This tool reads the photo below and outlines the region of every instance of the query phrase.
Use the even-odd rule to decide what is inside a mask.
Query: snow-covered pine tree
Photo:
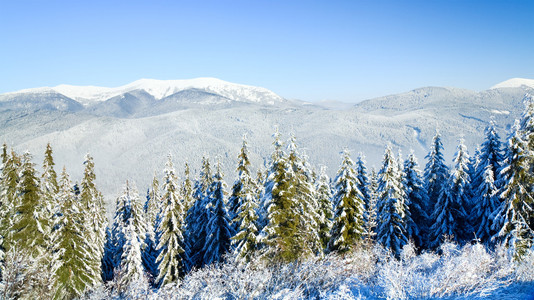
[[[248,185],[241,190],[243,198],[236,217],[240,220],[240,225],[237,232],[232,239],[232,244],[237,254],[237,260],[240,262],[248,263],[259,248],[258,231],[256,224],[258,218],[257,211],[258,207],[257,200],[255,197],[255,193],[254,186]]]
[[[453,161],[455,166],[450,175],[446,186],[442,190],[435,205],[432,215],[434,222],[430,229],[430,235],[431,237],[430,246],[434,248],[438,247],[441,243],[443,238],[446,236],[459,243],[463,243],[473,237],[467,213],[465,209],[468,205],[469,200],[467,191],[470,181],[468,169],[469,158],[462,140],[460,140],[455,157]]]
[[[118,292],[124,294],[130,285],[137,284],[142,281],[147,281],[145,270],[143,266],[141,251],[143,241],[140,236],[139,236],[134,222],[130,222],[125,229],[125,243],[122,254],[121,263],[119,267],[121,276],[118,280],[120,281],[120,286],[124,289]]]
[[[399,256],[402,248],[408,241],[406,230],[405,217],[407,209],[406,200],[406,195],[403,189],[403,185],[401,180],[402,176],[399,169],[399,165],[391,150],[389,144],[385,151],[382,167],[378,174],[378,186],[377,193],[378,197],[377,206],[377,210],[378,214],[377,219],[377,241],[392,252],[397,257]]]
[[[184,174],[184,180],[182,183],[182,194],[184,201],[184,211],[186,212],[190,209],[194,202],[193,191],[193,181],[191,180],[190,169],[188,163],[185,163]]]
[[[350,157],[348,150],[344,150],[342,154],[342,162],[340,168],[334,181],[334,194],[333,198],[334,208],[334,216],[331,234],[331,238],[328,245],[328,251],[346,252],[356,245],[362,239],[364,232],[364,222],[363,218],[364,208],[363,197],[358,188],[359,183],[354,168],[354,163]]]
[[[503,161],[502,146],[496,130],[494,119],[492,118],[489,125],[485,131],[486,139],[482,145],[476,162],[476,166],[473,174],[471,188],[473,196],[471,202],[472,206],[471,213],[472,224],[475,231],[477,239],[484,243],[490,242],[491,237],[497,233],[492,230],[492,216],[495,214],[500,202],[496,191],[500,188],[496,185],[499,181],[497,177],[499,173]]]
[[[186,253],[188,258],[187,267],[188,270],[194,267],[199,268],[203,266],[203,260],[204,254],[203,250],[205,243],[207,232],[207,224],[209,220],[209,207],[210,205],[208,197],[209,189],[212,183],[211,167],[208,158],[203,157],[202,162],[202,168],[200,174],[200,179],[195,184],[193,191],[194,202],[192,206],[188,211],[186,217],[186,230],[185,234],[186,240]]]
[[[367,213],[369,210],[370,197],[371,197],[369,189],[369,180],[367,172],[366,163],[364,154],[360,152],[355,163],[355,171],[357,175],[358,181],[358,188],[362,194],[365,209],[364,214],[364,221],[366,225],[368,221],[368,217]],[[368,236],[368,233],[366,231],[365,236]]]
[[[243,137],[243,143],[240,152],[238,156],[237,177],[232,187],[231,195],[228,199],[228,212],[234,232],[238,232],[241,224],[241,219],[238,212],[242,211],[241,206],[243,206],[246,198],[249,197],[255,198],[256,183],[254,181],[251,175],[250,168],[249,153],[248,153],[246,137]]]
[[[145,210],[146,234],[144,242],[145,246],[142,254],[143,264],[151,280],[157,276],[157,268],[156,259],[158,255],[156,248],[159,241],[157,230],[161,216],[161,209],[162,205],[159,190],[159,183],[155,174],[154,175],[151,187],[148,189],[144,208]]]
[[[428,245],[429,217],[425,209],[426,205],[428,202],[428,196],[424,186],[421,172],[419,169],[417,159],[412,152],[408,157],[404,164],[404,178],[403,183],[407,201],[406,202],[413,222],[406,224],[406,231],[408,239],[412,239],[415,245],[418,249],[426,249]]]
[[[432,212],[439,197],[442,191],[447,184],[449,176],[449,172],[448,168],[445,164],[443,154],[443,147],[440,134],[437,132],[433,139],[429,154],[425,158],[428,160],[424,170],[424,181],[429,199],[428,204],[423,208],[428,212]],[[435,223],[435,220],[430,219],[431,223]]]
[[[51,146],[48,142],[45,153],[43,164],[43,173],[41,176],[41,183],[40,185],[43,198],[43,201],[49,205],[46,207],[48,215],[47,217],[51,220],[57,213],[58,205],[56,202],[56,195],[58,191],[58,187],[57,174],[54,169],[55,164],[53,159]]]
[[[101,264],[104,252],[105,238],[107,221],[104,203],[102,194],[97,189],[94,182],[96,178],[94,170],[94,164],[92,156],[86,154],[84,162],[85,167],[83,177],[80,186],[80,192],[79,199],[82,206],[84,219],[83,221],[86,229],[84,234],[87,236],[87,240],[90,242],[88,251],[90,258],[90,263],[89,276],[94,279],[95,283],[101,283]]]
[[[83,215],[86,213],[82,207],[73,190],[71,182],[65,168],[60,177],[58,199],[61,204],[61,208],[62,214],[60,218],[60,223],[57,234],[56,250],[59,255],[60,266],[55,273],[56,283],[56,287],[55,299],[72,299],[80,296],[85,292],[86,288],[94,286],[97,282],[89,270],[94,266],[90,254],[90,242],[87,238]]]
[[[157,259],[158,267],[158,276],[156,281],[160,287],[169,283],[175,282],[185,274],[186,258],[184,238],[184,210],[177,178],[176,177],[171,155],[169,155],[168,160],[165,167],[162,188],[162,196],[163,206],[162,219],[158,229],[160,233],[160,240],[157,248],[160,252]]]
[[[321,168],[319,177],[316,182],[316,194],[318,206],[319,224],[319,236],[321,241],[322,249],[325,250],[331,237],[330,232],[332,228],[333,221],[333,216],[332,193],[330,185],[330,180],[326,172],[326,166],[321,167]]]
[[[367,216],[367,221],[364,225],[364,231],[365,233],[364,238],[366,244],[371,245],[376,238],[377,220],[377,203],[378,197],[377,193],[378,187],[378,175],[375,169],[372,167],[369,178],[369,183],[368,188],[370,197],[369,201],[370,201],[367,209],[365,212]]]
[[[515,252],[515,256],[518,260],[525,254],[527,249],[531,248],[534,242],[534,232],[532,225],[534,199],[529,189],[531,184],[529,170],[532,157],[528,150],[528,144],[523,138],[519,121],[516,120],[509,138],[505,150],[505,162],[502,164],[500,188],[501,187],[500,197],[502,202],[495,216],[492,230],[499,232],[494,236],[493,240],[502,241],[506,246],[513,247]]]
[[[298,229],[299,233],[294,237],[298,244],[302,245],[300,250],[302,258],[314,255],[323,255],[323,249],[319,233],[319,226],[320,222],[319,207],[315,190],[313,173],[309,165],[306,160],[306,156],[299,153],[297,147],[295,135],[291,135],[288,145],[288,155],[287,159],[288,167],[292,169],[293,178],[292,183],[295,187],[295,197],[297,213],[296,217],[299,219]]]
[[[45,251],[45,235],[50,232],[50,224],[45,213],[45,208],[46,204],[42,202],[42,196],[39,187],[39,180],[36,171],[32,162],[32,156],[29,152],[25,152],[22,158],[22,167],[20,179],[17,188],[17,192],[15,200],[15,209],[14,222],[11,229],[12,233],[12,243],[16,244],[18,248],[29,250],[33,258],[39,257]]]
[[[277,127],[273,136],[274,139],[272,144],[274,149],[271,155],[269,165],[264,178],[263,183],[264,183],[261,195],[260,196],[260,200],[258,213],[259,217],[258,221],[259,229],[263,229],[269,221],[267,218],[269,213],[268,208],[272,199],[272,190],[275,183],[274,179],[281,175],[276,173],[284,168],[277,165],[281,163],[285,156],[283,149],[283,143],[281,139],[281,135]]]
[[[0,233],[2,245],[1,246],[2,253],[8,251],[13,244],[12,232],[12,228],[14,220],[17,190],[21,165],[20,157],[13,151],[8,155],[4,155],[4,151],[8,152],[4,146],[2,160],[4,161],[3,166],[0,185],[0,197],[1,201],[0,210]]]
[[[207,226],[207,234],[205,244],[203,249],[204,255],[203,259],[205,266],[216,262],[222,262],[224,255],[230,251],[231,245],[231,239],[234,234],[234,230],[230,224],[231,220],[225,205],[225,185],[219,163],[217,163],[216,171],[213,178],[212,185],[209,190],[210,194],[208,196],[210,204],[209,220]]]

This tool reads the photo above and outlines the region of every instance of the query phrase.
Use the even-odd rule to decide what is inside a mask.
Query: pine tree
[[[508,246],[514,248],[516,258],[520,259],[533,244],[534,238],[534,230],[532,229],[534,200],[529,188],[532,184],[530,170],[529,170],[532,158],[528,150],[528,144],[524,139],[524,135],[521,129],[519,121],[516,120],[505,151],[505,159],[501,172],[501,181],[499,185],[503,188],[500,193],[500,197],[503,201],[496,213],[492,229],[498,232],[494,240],[501,241]],[[529,115],[528,111],[525,115]]]
[[[232,221],[231,224],[234,231],[235,232],[239,231],[241,220],[238,213],[242,210],[241,208],[244,204],[246,198],[249,197],[255,198],[256,183],[254,181],[251,175],[250,168],[249,154],[248,152],[246,139],[244,136],[241,150],[238,156],[237,177],[233,185],[230,197],[228,199],[228,213]]]
[[[332,228],[333,212],[333,206],[331,201],[332,197],[332,193],[330,185],[330,180],[326,172],[326,167],[322,166],[320,174],[316,184],[316,195],[318,204],[319,226],[319,236],[321,241],[322,249],[326,249],[329,241],[331,237],[330,232]]]
[[[429,154],[425,157],[428,161],[425,167],[424,174],[424,181],[429,199],[428,204],[424,207],[425,211],[429,212],[433,211],[434,207],[444,188],[447,184],[449,171],[444,162],[443,153],[442,154],[443,148],[440,133],[435,133]],[[434,223],[435,219],[430,221]]]
[[[125,289],[120,292],[124,293],[127,287],[133,284],[137,284],[140,280],[146,280],[145,271],[143,265],[141,252],[142,240],[138,233],[134,222],[130,222],[127,226],[125,232],[125,238],[126,242],[123,249],[120,267],[120,272],[121,276],[119,285]]]
[[[190,176],[190,169],[188,163],[185,163],[184,176],[184,180],[182,184],[182,193],[184,200],[184,209],[186,212],[190,209],[194,202],[193,191],[193,183]]]
[[[450,175],[447,186],[443,187],[442,191],[439,196],[434,208],[432,215],[434,222],[430,229],[431,233],[431,247],[438,247],[443,237],[447,236],[459,243],[463,243],[471,237],[470,234],[472,230],[467,219],[468,215],[465,209],[468,205],[468,194],[466,190],[470,182],[468,170],[469,158],[467,154],[462,140],[460,140],[454,160],[455,166]]]
[[[202,169],[200,173],[200,180],[196,182],[193,191],[194,202],[192,207],[188,211],[186,217],[186,244],[187,256],[190,261],[190,265],[186,266],[190,269],[194,267],[198,268],[203,266],[203,260],[204,254],[203,249],[205,244],[207,232],[207,224],[209,220],[209,198],[208,200],[209,188],[212,184],[211,167],[208,158],[202,158]]]
[[[84,218],[83,222],[86,227],[85,233],[88,241],[90,241],[88,250],[90,258],[90,275],[93,279],[95,283],[100,283],[101,279],[101,264],[104,252],[105,238],[106,220],[104,203],[102,194],[97,189],[94,182],[96,178],[94,171],[94,165],[93,158],[87,153],[84,163],[85,166],[84,173],[80,186],[80,191],[79,200],[80,200]]]
[[[358,182],[358,188],[362,194],[362,196],[364,203],[364,229],[371,228],[368,223],[369,222],[369,218],[368,214],[371,210],[370,204],[371,200],[371,196],[369,188],[369,184],[370,184],[367,172],[366,164],[364,155],[360,152],[356,161],[356,165],[355,169],[357,176]],[[364,233],[366,239],[373,235],[372,233],[366,230]]]
[[[4,143],[4,147],[2,151],[2,156],[3,166],[1,175],[0,190],[0,197],[1,201],[0,210],[0,218],[1,254],[2,254],[9,250],[13,243],[12,234],[12,228],[14,220],[16,200],[20,169],[21,167],[20,158],[13,150],[10,155],[7,155],[7,150]]]
[[[242,191],[243,195],[245,195],[240,206],[236,216],[240,221],[240,225],[235,236],[231,239],[237,254],[237,259],[242,262],[250,262],[250,261],[254,254],[259,248],[258,229],[256,225],[258,218],[257,212],[258,206],[254,197],[255,191],[251,189],[254,187],[248,185]]]
[[[403,183],[407,201],[406,202],[413,222],[406,224],[406,231],[408,239],[412,240],[417,248],[422,249],[426,248],[428,245],[429,221],[429,217],[425,209],[426,205],[428,202],[428,196],[426,190],[425,191],[421,172],[418,167],[418,163],[415,156],[412,152],[404,164],[404,178]]]
[[[493,225],[492,216],[495,214],[500,202],[496,194],[499,187],[496,185],[499,181],[497,177],[501,168],[501,164],[503,160],[502,147],[499,136],[498,136],[493,118],[492,118],[489,125],[485,131],[486,139],[481,148],[476,164],[472,179],[472,189],[473,193],[471,214],[472,222],[477,238],[484,243],[489,242],[491,238],[496,233],[491,229]]]
[[[231,239],[234,234],[234,230],[230,224],[230,219],[225,204],[225,186],[219,164],[217,164],[217,169],[212,181],[212,185],[209,190],[210,194],[208,195],[210,206],[209,220],[207,226],[207,234],[205,244],[203,249],[204,255],[203,260],[205,265],[223,261],[224,255],[230,251]]]
[[[399,256],[402,248],[408,241],[406,229],[406,216],[407,212],[406,197],[401,180],[401,176],[398,163],[392,153],[390,146],[387,146],[385,152],[382,167],[378,174],[378,186],[377,193],[378,197],[377,208],[378,213],[377,220],[378,225],[377,232],[377,241],[387,248],[391,250],[395,256]]]
[[[52,153],[52,149],[49,143],[48,143],[46,148],[44,161],[43,164],[43,173],[41,176],[41,188],[43,197],[43,201],[48,204],[47,210],[48,218],[52,218],[56,214],[57,210],[56,196],[58,189],[57,175],[54,169],[55,164],[53,160]]]
[[[363,218],[364,208],[363,197],[358,188],[359,183],[354,170],[354,163],[350,157],[349,151],[345,150],[342,155],[342,162],[339,170],[334,182],[334,194],[333,198],[334,206],[334,218],[331,233],[331,238],[328,247],[329,251],[345,252],[349,250],[353,247],[361,240],[364,233],[364,222]]]
[[[156,259],[158,255],[158,251],[156,249],[159,241],[157,229],[159,227],[159,223],[161,216],[162,205],[159,190],[159,183],[156,176],[154,175],[152,186],[147,192],[146,200],[144,208],[145,210],[146,234],[144,242],[144,249],[142,252],[143,265],[151,279],[157,277],[157,268]]]
[[[58,196],[61,207],[62,214],[60,218],[60,226],[58,227],[56,248],[61,264],[55,273],[56,281],[56,288],[55,299],[72,299],[81,296],[87,288],[95,285],[97,280],[92,276],[91,271],[93,267],[90,255],[90,243],[85,234],[86,229],[83,216],[85,213],[72,188],[72,184],[64,168],[60,179]]]
[[[17,187],[17,196],[15,199],[15,208],[14,223],[12,226],[12,238],[11,243],[16,244],[18,248],[29,249],[34,259],[43,254],[45,247],[45,236],[49,231],[49,223],[45,213],[45,205],[42,201],[41,194],[39,187],[39,181],[32,161],[32,157],[30,153],[26,152],[23,156],[22,161],[22,169],[19,183]]]
[[[162,219],[158,229],[161,235],[159,243],[157,248],[160,252],[157,259],[158,267],[158,276],[156,280],[160,286],[175,282],[185,274],[185,263],[186,259],[184,247],[185,248],[183,233],[184,231],[184,209],[172,161],[172,158],[169,154],[164,173],[164,177],[162,189],[162,199],[164,207],[162,214]]]

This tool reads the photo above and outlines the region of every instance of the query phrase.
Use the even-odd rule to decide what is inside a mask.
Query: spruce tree
[[[330,180],[326,172],[326,167],[322,166],[320,174],[316,184],[316,195],[318,204],[319,226],[319,236],[321,241],[322,249],[326,249],[329,241],[331,237],[330,232],[332,228],[333,221],[333,207],[331,199],[332,199],[332,193],[330,185]]]
[[[243,142],[242,147],[238,156],[237,177],[233,185],[230,197],[228,199],[228,212],[231,219],[231,224],[235,233],[239,230],[241,221],[238,213],[242,210],[241,208],[244,204],[246,198],[249,197],[255,198],[256,184],[251,176],[249,156],[246,139],[243,136]]]
[[[185,163],[184,174],[184,180],[182,184],[182,194],[184,201],[184,211],[187,211],[186,212],[190,209],[194,202],[193,191],[193,181],[191,180],[190,169],[188,163]]]
[[[398,163],[391,150],[390,146],[387,146],[385,152],[382,167],[378,174],[378,186],[377,193],[378,197],[377,206],[377,210],[378,214],[377,219],[377,241],[392,252],[397,257],[399,256],[402,248],[408,241],[406,229],[406,216],[407,212],[406,197],[401,180],[401,176]]]
[[[361,240],[364,233],[364,219],[363,221],[364,206],[363,197],[358,188],[359,183],[354,168],[354,164],[347,149],[342,154],[342,162],[340,168],[334,181],[334,194],[333,198],[334,206],[334,218],[331,233],[331,238],[328,245],[328,250],[331,251],[345,252],[349,250],[357,244]]]
[[[88,240],[85,233],[87,229],[84,222],[84,216],[85,212],[75,194],[69,177],[64,168],[60,178],[59,186],[58,199],[61,206],[60,226],[58,227],[56,248],[61,264],[55,273],[56,281],[56,288],[55,299],[72,299],[81,296],[87,288],[94,286],[98,281],[92,275],[91,271],[93,264],[90,254],[91,249],[90,247],[91,241]]]
[[[161,235],[157,249],[160,251],[157,261],[158,265],[158,276],[156,282],[161,286],[178,281],[185,273],[185,264],[186,262],[184,238],[184,209],[176,176],[172,161],[172,157],[169,155],[165,168],[162,189],[162,196],[163,206],[162,219],[158,229]]]
[[[505,159],[501,173],[501,181],[499,185],[501,188],[500,196],[502,203],[494,217],[493,230],[498,231],[493,239],[497,241],[502,241],[505,245],[514,249],[515,257],[519,260],[526,252],[526,250],[532,247],[534,240],[534,231],[532,228],[532,224],[534,201],[530,188],[532,184],[530,170],[529,170],[532,157],[528,150],[528,143],[523,139],[524,135],[521,131],[520,123],[516,120],[509,138],[507,147],[505,149]]]
[[[123,289],[122,293],[133,284],[137,284],[141,281],[147,280],[142,260],[141,249],[143,241],[138,234],[136,227],[133,222],[130,222],[125,229],[125,240],[126,240],[122,254],[121,263],[119,267],[121,276],[120,281],[120,285]]]
[[[20,248],[29,250],[33,257],[36,258],[42,254],[45,248],[45,236],[49,231],[49,223],[45,211],[45,203],[42,202],[42,196],[39,187],[39,179],[37,176],[36,171],[32,162],[32,157],[30,153],[26,152],[23,156],[22,161],[22,169],[20,179],[17,188],[17,195],[15,199],[15,209],[14,222],[11,229],[12,233],[11,243],[16,245]]]
[[[6,160],[3,164],[0,186],[0,197],[1,201],[0,212],[0,220],[1,252],[4,253],[9,250],[13,243],[12,234],[13,232],[11,231],[14,221],[17,191],[20,169],[21,168],[20,161],[20,157],[13,151],[8,155],[4,155],[4,151],[8,150],[4,147],[2,161]]]
[[[433,139],[430,151],[426,158],[428,160],[424,172],[424,181],[429,199],[428,204],[424,207],[425,211],[429,212],[433,211],[436,203],[448,181],[449,171],[445,164],[442,151],[443,151],[443,147],[440,134],[437,132]],[[435,219],[430,221],[434,223]]]
[[[89,242],[90,270],[90,275],[97,284],[101,281],[101,264],[104,252],[106,221],[104,202],[102,194],[97,189],[94,182],[96,178],[93,159],[88,153],[84,161],[85,168],[83,177],[80,186],[80,190],[79,199],[82,205],[84,220],[84,224],[86,228],[85,234]]]
[[[461,139],[454,158],[455,167],[452,171],[448,180],[448,184],[443,188],[434,207],[432,218],[434,222],[430,229],[431,233],[431,247],[438,247],[444,237],[448,237],[461,244],[471,238],[472,229],[468,221],[468,216],[465,208],[468,207],[469,200],[467,191],[470,181],[468,170],[469,158]]]
[[[417,248],[422,249],[426,248],[428,244],[429,222],[429,217],[425,209],[426,205],[428,202],[428,196],[424,186],[421,172],[419,169],[417,160],[414,154],[412,152],[404,163],[404,178],[403,183],[407,201],[406,202],[413,222],[406,224],[406,231],[408,239],[412,240]]]
[[[198,268],[203,266],[203,260],[204,254],[203,249],[205,244],[207,232],[207,224],[209,220],[209,205],[210,205],[208,197],[210,187],[213,179],[211,173],[211,167],[209,161],[209,159],[204,157],[202,160],[202,168],[200,174],[200,180],[196,182],[193,191],[194,202],[192,206],[188,211],[186,217],[186,245],[187,255],[190,265],[186,266],[190,269],[194,267]]]
[[[369,210],[369,206],[371,199],[369,188],[369,182],[366,165],[365,158],[363,153],[359,153],[358,157],[355,164],[356,164],[355,169],[357,175],[358,181],[358,188],[362,194],[364,205],[365,210],[364,215],[364,222],[367,223],[368,221],[368,217],[367,213]],[[365,234],[368,235],[368,233]]]
[[[472,188],[473,196],[471,202],[472,204],[471,217],[473,221],[472,224],[476,233],[476,237],[483,243],[487,243],[496,232],[492,231],[493,224],[493,220],[492,216],[495,214],[500,202],[497,196],[498,184],[499,180],[497,177],[501,169],[501,165],[504,159],[502,152],[502,147],[499,136],[498,136],[493,118],[492,118],[489,125],[485,131],[486,139],[481,148],[472,178]]]
[[[234,237],[232,237],[232,243],[234,246],[237,256],[238,261],[246,263],[250,261],[254,254],[259,248],[258,228],[257,228],[256,223],[258,219],[257,211],[258,205],[254,196],[256,191],[252,190],[253,186],[248,185],[242,191],[244,197],[238,211],[236,216],[240,221],[240,225]]]
[[[203,260],[204,264],[208,265],[217,262],[222,262],[224,255],[230,251],[231,243],[231,239],[234,234],[234,229],[231,227],[230,222],[231,221],[225,206],[225,186],[219,164],[217,164],[217,168],[213,178],[212,185],[209,190],[208,200],[210,204],[209,219],[207,226],[207,234],[205,244],[203,250],[204,255]]]

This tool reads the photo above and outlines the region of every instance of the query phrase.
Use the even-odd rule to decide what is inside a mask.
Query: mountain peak
[[[532,88],[534,88],[534,79],[517,78],[513,78],[499,83],[490,88],[492,89],[503,88],[514,88],[518,87],[525,86]]]

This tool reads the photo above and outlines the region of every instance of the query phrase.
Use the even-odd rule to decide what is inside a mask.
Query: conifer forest
[[[273,134],[272,149],[266,170],[251,165],[246,137],[235,161],[236,179],[226,178],[218,161],[204,157],[198,173],[191,172],[189,164],[169,154],[164,169],[154,176],[151,186],[139,188],[125,177],[122,192],[116,197],[114,212],[106,211],[103,196],[95,184],[95,163],[90,155],[80,159],[85,168],[80,182],[73,182],[67,170],[55,166],[52,145],[46,145],[43,164],[37,168],[30,153],[17,153],[4,144],[1,150],[0,181],[0,299],[377,299],[472,297],[498,297],[502,291],[530,289],[534,276],[534,99],[527,98],[524,112],[504,138],[500,138],[492,119],[484,133],[484,142],[470,154],[460,139],[453,158],[444,157],[440,133],[436,133],[422,164],[414,154],[402,155],[393,145],[385,145],[381,166],[376,169],[366,166],[365,155],[342,151],[335,177],[329,178],[324,167],[311,165],[299,150],[297,137],[291,135],[287,138],[277,131]]]

